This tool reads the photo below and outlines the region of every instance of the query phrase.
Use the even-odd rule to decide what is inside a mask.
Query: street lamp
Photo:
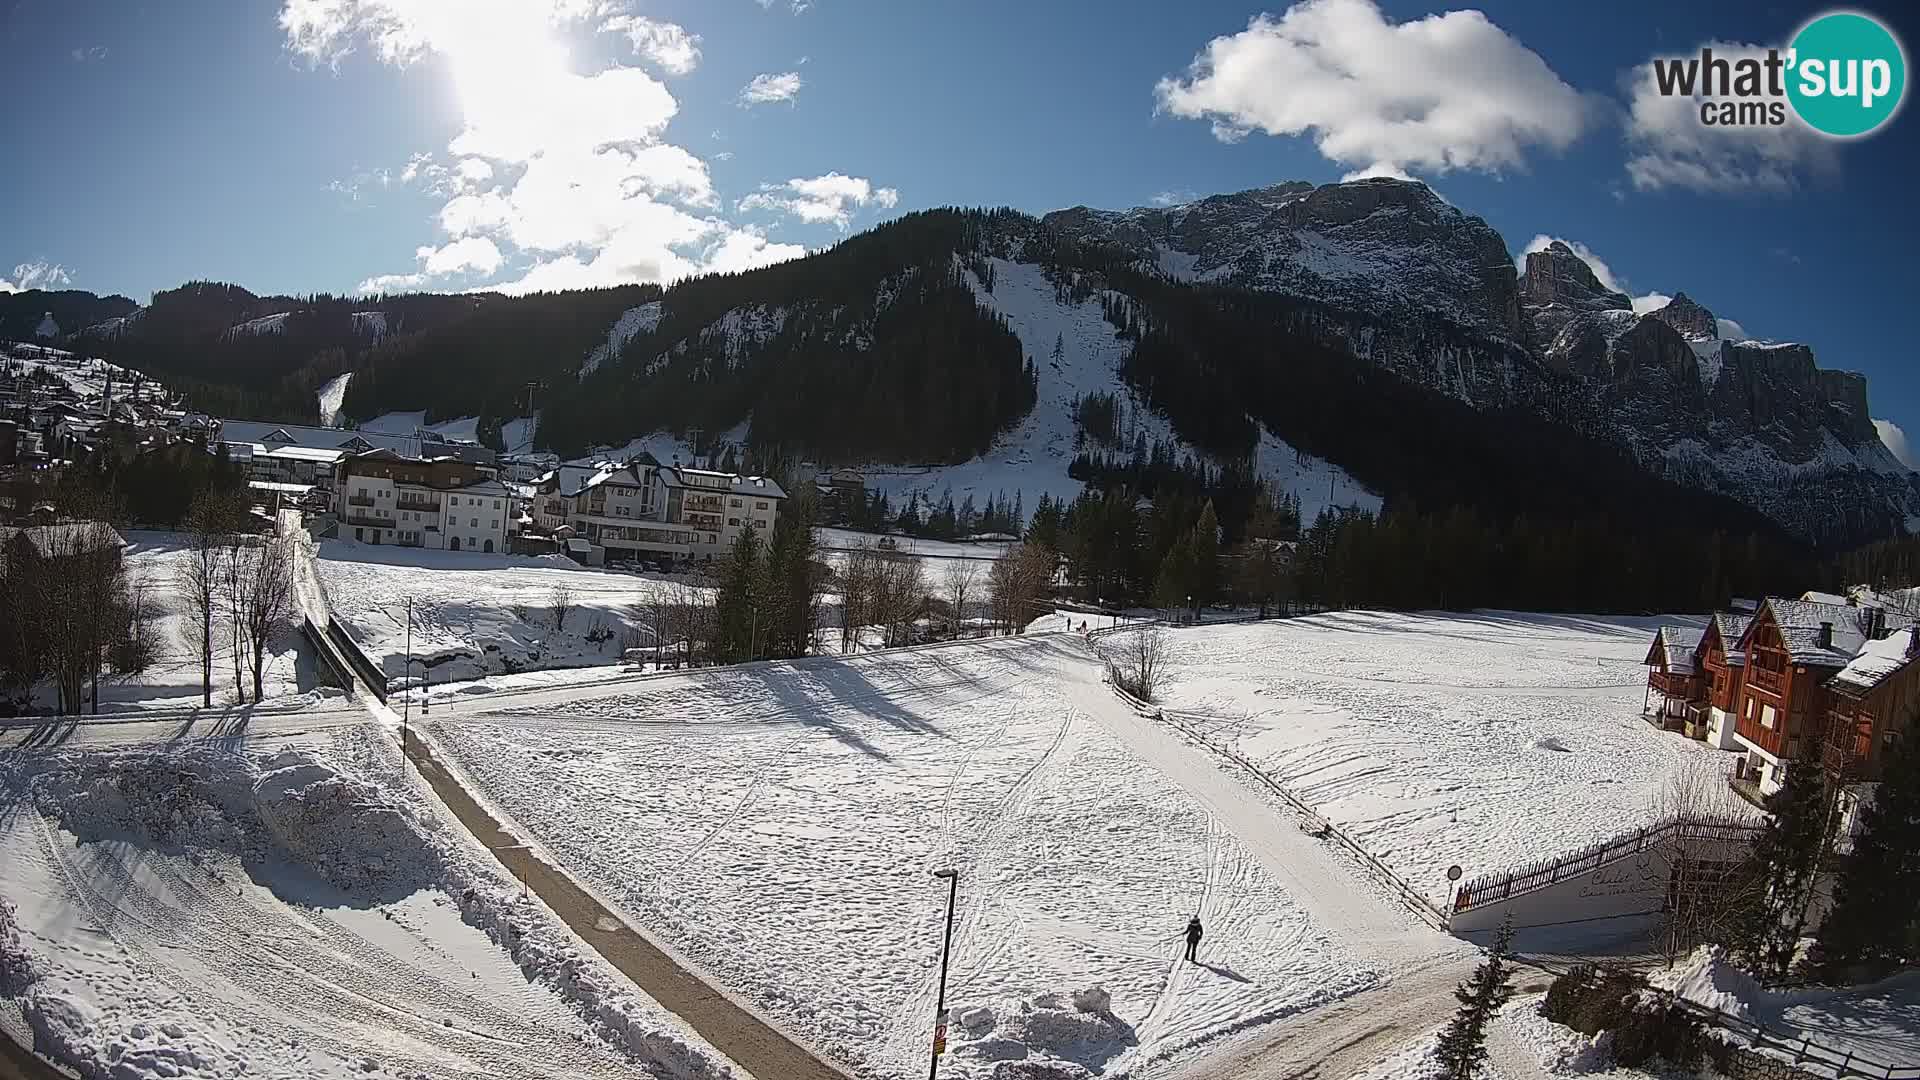
[[[936,1013],[936,1026],[933,1038],[929,1080],[937,1080],[939,1058],[945,1049],[948,1018],[945,1002],[945,993],[948,973],[957,889],[958,871],[951,868],[934,871],[933,876],[938,879],[945,879],[949,886],[949,894],[947,902],[945,938],[943,947]]]

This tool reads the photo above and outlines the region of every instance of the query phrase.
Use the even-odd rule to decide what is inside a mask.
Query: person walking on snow
[[[1196,913],[1190,920],[1185,930],[1186,948],[1185,959],[1189,962],[1197,962],[1196,952],[1203,935],[1202,925]]]

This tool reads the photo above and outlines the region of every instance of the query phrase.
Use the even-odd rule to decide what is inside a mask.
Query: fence
[[[369,690],[383,703],[387,702],[389,692],[387,679],[383,672],[376,666],[337,618],[328,615],[327,637]]]
[[[302,616],[302,634],[313,648],[317,658],[322,685],[351,689],[354,674],[343,665],[338,652],[329,639],[325,631],[320,628],[310,616]]]
[[[1459,912],[1477,904],[1503,901],[1577,877],[1614,861],[1651,850],[1663,843],[1699,841],[1750,842],[1760,832],[1760,826],[1713,819],[1673,819],[1650,828],[1644,827],[1595,843],[1567,855],[1472,879],[1457,889],[1452,909]]]

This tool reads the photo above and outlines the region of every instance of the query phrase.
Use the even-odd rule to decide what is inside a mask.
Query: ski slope
[[[38,1048],[85,1075],[131,1080],[166,1077],[491,1078],[509,1076],[718,1079],[739,1074],[726,1059],[596,958],[463,834],[448,827],[401,767],[392,741],[365,720],[321,734],[289,729],[253,744],[232,733],[134,745],[19,750],[0,760],[0,864],[0,1018],[26,1023]]]
[[[1005,319],[1038,370],[1037,401],[1031,413],[987,453],[960,465],[919,468],[872,467],[866,470],[867,485],[887,492],[897,507],[915,490],[936,500],[949,488],[957,502],[970,493],[981,506],[989,496],[1022,492],[1028,509],[1044,494],[1071,501],[1083,486],[1066,472],[1076,452],[1073,402],[1087,393],[1113,393],[1129,405],[1137,430],[1150,444],[1157,440],[1180,442],[1169,423],[1135,398],[1119,375],[1128,347],[1104,316],[1098,296],[1077,304],[1061,302],[1040,266],[994,258],[992,292],[968,269],[967,278],[981,304]],[[1377,510],[1380,500],[1335,465],[1297,454],[1283,441],[1265,434],[1256,452],[1260,471],[1274,481],[1277,489],[1301,496],[1303,520],[1310,522],[1327,505],[1357,505]]]
[[[1724,768],[1731,755],[1648,725],[1641,717],[1646,671],[1640,665],[1655,626],[1683,619],[1561,616],[1498,612],[1463,614],[1349,612],[1275,622],[1209,626],[1172,632],[1169,682],[1160,700],[1219,742],[1233,746],[1438,904],[1450,899],[1445,870],[1457,862],[1469,877],[1564,853],[1655,819],[1654,800],[1672,777],[1691,767]]]
[[[484,794],[555,861],[713,977],[865,1077],[909,1076],[924,1068],[945,892],[932,870],[959,869],[960,897],[948,999],[955,1020],[947,1076],[988,1077],[998,1061],[1067,1062],[1115,1076],[1371,987],[1387,972],[1385,942],[1430,951],[1441,946],[1324,861],[1314,840],[1202,758],[1186,758],[1171,777],[1156,733],[1116,731],[1110,709],[1125,712],[1076,638],[1043,636],[716,670],[632,682],[622,693],[592,686],[495,696],[429,728]],[[1200,966],[1180,964],[1178,932],[1196,910],[1209,928]],[[1286,880],[1304,884],[1306,900],[1291,895]]]

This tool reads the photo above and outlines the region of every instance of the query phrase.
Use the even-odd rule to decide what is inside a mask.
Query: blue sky
[[[747,1],[743,0],[0,0],[0,69],[8,72],[8,107],[1,111],[0,280],[57,283],[140,298],[193,277],[233,281],[260,293],[590,284],[740,267],[821,245],[899,212],[940,205],[1127,206],[1301,178],[1323,183],[1365,170],[1412,174],[1499,229],[1516,255],[1541,234],[1581,243],[1634,295],[1687,293],[1754,335],[1811,342],[1824,365],[1867,372],[1876,415],[1920,426],[1920,382],[1907,329],[1917,215],[1906,189],[1920,172],[1920,120],[1905,114],[1868,140],[1705,144],[1656,111],[1636,112],[1635,71],[1655,54],[1685,54],[1710,41],[1778,45],[1823,5],[1484,3],[1484,20],[1428,4],[1323,0],[1296,7],[1202,0],[1181,3]],[[1266,48],[1304,41],[1378,74],[1346,82],[1266,63]],[[1913,43],[1920,27],[1907,5],[1863,3]],[[1413,100],[1447,108],[1450,122],[1392,128]]]

